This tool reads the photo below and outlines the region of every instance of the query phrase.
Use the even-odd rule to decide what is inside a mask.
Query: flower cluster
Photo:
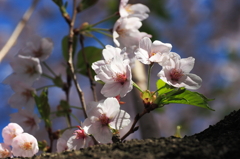
[[[35,137],[27,133],[24,133],[24,131],[22,128],[22,127],[15,123],[10,123],[5,127],[3,128],[2,132],[2,136],[4,140],[4,143],[0,143],[0,157],[3,158],[8,157],[12,157],[12,155],[18,157],[18,156],[25,157],[31,157],[37,153],[38,153],[39,149],[38,147],[38,143]]]
[[[88,118],[85,119],[81,126],[82,127],[78,126],[78,130],[72,131],[74,130],[66,130],[58,140],[57,145],[57,151],[60,152],[66,150],[77,150],[80,148],[84,148],[89,146],[94,145],[94,140],[99,143],[111,143],[113,135],[119,134],[119,130],[126,126],[130,123],[130,115],[126,112],[124,110],[120,110],[120,106],[118,100],[115,98],[108,98],[97,102],[91,102],[87,107],[87,112]]]
[[[63,38],[62,45],[67,44],[69,53],[68,56],[64,57],[67,62],[67,67],[66,71],[67,77],[66,83],[50,69],[44,61],[50,56],[53,48],[53,44],[51,40],[47,38],[33,37],[18,53],[10,63],[14,72],[5,79],[3,83],[9,84],[15,93],[9,98],[9,105],[14,108],[18,109],[18,112],[10,115],[11,119],[11,123],[2,130],[2,135],[5,142],[0,144],[0,157],[6,157],[17,156],[30,157],[34,155],[38,152],[38,144],[36,138],[32,136],[39,128],[40,118],[34,112],[35,105],[37,105],[38,110],[49,136],[51,142],[49,146],[43,142],[39,141],[40,149],[44,151],[51,151],[53,143],[57,138],[57,151],[60,152],[70,150],[76,150],[98,144],[102,144],[116,142],[122,142],[130,134],[138,130],[138,126],[135,126],[139,119],[144,115],[155,109],[171,103],[189,104],[210,109],[206,103],[210,100],[196,92],[192,92],[185,89],[197,89],[201,86],[202,80],[200,77],[189,72],[193,69],[195,59],[192,57],[182,58],[176,53],[171,51],[173,46],[168,43],[164,43],[158,40],[150,41],[152,36],[139,30],[142,25],[142,21],[148,18],[149,8],[142,4],[128,4],[128,0],[120,0],[119,13],[120,17],[113,26],[112,35],[116,47],[110,45],[106,45],[102,52],[103,59],[93,60],[88,60],[84,48],[82,36],[93,31],[107,29],[95,28],[93,27],[98,24],[90,25],[86,22],[82,27],[69,31],[74,33],[74,37],[70,36]],[[61,100],[57,112],[51,112],[50,106],[48,102],[48,93],[47,86],[38,97],[36,91],[31,85],[42,76],[46,77],[54,82],[54,86],[60,87],[66,93],[66,100]],[[133,85],[139,90],[144,106],[143,112],[136,115],[128,132],[120,138],[120,130],[129,125],[131,122],[129,114],[120,108],[120,104],[125,103],[120,101],[120,98],[124,97],[133,89]],[[84,121],[79,123],[77,130],[72,129],[71,120],[71,109],[76,107],[69,104],[69,94],[72,80],[77,89],[85,117]],[[89,69],[85,72],[89,76],[94,97],[95,102],[89,102],[85,109],[85,103],[83,95],[79,87],[75,73],[86,71],[83,69]],[[148,75],[148,85],[147,90],[143,90],[132,80],[132,70],[136,60],[148,66],[149,70]],[[86,68],[76,68],[73,58],[75,39],[78,35],[83,51],[78,52],[78,57],[82,52]],[[154,64],[158,64],[162,68],[157,75],[161,84],[157,84],[157,90],[153,92],[149,90],[150,73],[151,69]],[[53,113],[58,117],[63,116],[67,118],[68,123],[68,127],[59,131],[53,132],[51,118]],[[95,95],[94,83],[91,72],[92,70],[96,73],[94,79],[104,84],[101,90],[101,94],[106,98],[97,102]],[[44,74],[40,64],[44,64],[54,77]],[[65,5],[61,5],[56,3],[63,12]],[[64,18],[68,18],[67,12],[64,12]],[[99,54],[99,49],[92,47],[88,50],[96,49]],[[77,65],[82,59],[78,58]],[[65,19],[69,22],[73,19]],[[196,101],[191,98],[197,98]],[[90,68],[88,64],[92,64]],[[26,132],[28,133],[24,133],[23,128]]]
[[[147,18],[148,16],[147,12],[150,12],[149,8],[146,6],[142,4],[128,4],[128,0],[121,0],[119,8],[120,17],[116,22],[114,25],[113,30],[113,40],[116,46],[122,49],[125,48],[128,54],[128,56],[132,65],[134,66],[134,59],[135,61],[134,55],[134,51],[137,47],[140,39],[144,37],[152,37],[152,36],[144,32],[140,32],[139,30],[142,25],[141,21]]]
[[[139,61],[143,63],[143,64],[152,65],[157,62],[161,67],[162,65],[162,70],[158,73],[158,77],[168,84],[178,88],[183,87],[187,89],[198,89],[201,85],[202,81],[200,77],[194,74],[189,73],[193,68],[195,60],[193,57],[183,58],[180,57],[177,53],[171,52],[172,45],[167,43],[166,44],[156,40],[152,43],[150,39],[146,37],[142,39],[141,39],[139,43],[139,47],[135,52],[136,57]]]
[[[10,85],[12,89],[15,93],[11,96],[8,102],[11,107],[18,109],[18,112],[11,114],[11,122],[17,123],[24,128],[26,132],[33,134],[38,130],[40,121],[39,117],[34,113],[35,101],[33,95],[37,93],[32,86],[34,82],[39,79],[42,73],[42,68],[39,61],[43,61],[47,59],[51,53],[53,48],[53,44],[51,40],[47,38],[42,38],[38,36],[33,36],[33,38],[28,42],[26,44],[22,49],[20,49],[18,53],[10,63],[11,66],[14,72],[5,79],[3,83]]]

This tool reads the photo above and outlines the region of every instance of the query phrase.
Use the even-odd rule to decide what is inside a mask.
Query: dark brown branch
[[[145,109],[144,110],[139,116],[139,113],[135,116],[134,121],[131,127],[127,133],[121,138],[121,142],[122,141],[131,134],[138,130],[138,125],[136,128],[135,126],[138,121],[141,117],[147,113],[149,112],[147,111],[149,110]]]
[[[68,46],[69,58],[67,63],[70,70],[70,73],[72,77],[74,84],[77,90],[78,95],[83,109],[83,112],[86,119],[87,117],[86,110],[86,106],[85,101],[84,94],[81,89],[79,84],[78,83],[77,78],[75,73],[75,69],[73,65],[73,46],[74,30],[74,25],[76,17],[77,12],[76,7],[76,0],[74,0],[73,9],[73,16],[70,24],[69,25],[69,29]]]

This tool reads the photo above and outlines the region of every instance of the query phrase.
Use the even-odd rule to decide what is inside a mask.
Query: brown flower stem
[[[88,61],[87,60],[86,55],[84,49],[84,36],[80,34],[80,39],[79,37],[80,41],[80,46],[81,44],[83,58],[87,69],[87,76],[89,77],[89,81],[91,86],[91,88],[93,95],[94,101],[97,101],[97,97],[95,85],[96,87],[96,85],[93,78],[90,65]]]
[[[139,113],[135,116],[134,121],[131,127],[127,133],[121,138],[121,142],[122,141],[132,133],[133,133],[138,129],[138,125],[136,128],[135,126],[138,121],[141,117],[147,113],[148,113],[147,109],[143,109],[145,110],[140,114]]]
[[[67,62],[69,69],[71,77],[73,80],[75,86],[77,90],[78,95],[83,109],[83,111],[85,118],[87,118],[86,107],[85,101],[84,94],[81,89],[80,85],[78,83],[77,78],[75,73],[75,69],[73,65],[73,46],[74,30],[74,25],[76,17],[77,12],[76,7],[76,0],[74,0],[73,5],[73,15],[70,23],[69,24],[69,31],[68,44],[68,48],[69,58]]]

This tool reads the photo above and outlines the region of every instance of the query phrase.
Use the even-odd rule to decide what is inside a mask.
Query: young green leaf
[[[209,107],[208,102],[213,100],[214,99],[209,99],[207,98],[203,95],[197,92],[193,92],[184,88],[175,88],[171,86],[170,86],[161,80],[158,80],[156,84],[157,85],[157,89],[158,95],[156,101],[155,99],[155,103],[162,106],[162,105],[171,104],[169,103],[186,104],[196,106],[204,108],[211,110],[213,110],[213,109]]]
[[[102,49],[101,49],[94,47],[85,47],[84,50],[84,54],[85,52],[86,59],[90,67],[91,67],[92,64],[92,63],[102,59]],[[88,76],[87,69],[87,67],[84,60],[83,56],[83,52],[81,49],[78,53],[77,62],[77,66],[76,66],[79,73],[84,74],[82,75]],[[92,76],[96,75],[95,74],[95,73],[92,69],[92,67],[91,69],[92,73]]]
[[[170,92],[175,89],[175,88],[169,85],[160,79],[156,82],[157,90],[157,91],[159,95],[164,94]]]
[[[208,102],[213,100],[214,99],[209,99],[207,98],[203,95],[197,92],[193,92],[185,89],[182,93],[174,94],[172,96],[166,97],[161,97],[161,100],[157,99],[156,101],[160,102],[164,104],[176,103],[179,104],[186,104],[200,107],[215,111],[213,109],[209,107]]]
[[[51,127],[50,112],[51,114],[50,110],[50,106],[48,102],[48,90],[49,89],[45,88],[40,95],[40,96],[35,95],[37,94],[33,94],[37,107],[42,119],[44,120],[45,124],[46,127],[49,128]]]

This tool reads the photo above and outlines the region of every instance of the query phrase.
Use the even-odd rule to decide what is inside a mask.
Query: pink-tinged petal
[[[110,45],[106,45],[105,49],[103,49],[102,53],[104,58],[106,62],[107,63],[111,62],[113,58],[113,57],[118,56],[120,56],[121,50],[120,48],[116,48]]]
[[[120,110],[116,116],[115,117],[113,121],[109,123],[109,126],[114,129],[119,130],[123,128],[124,127],[129,125],[131,121],[130,120],[130,115],[126,112],[124,110]]]
[[[4,158],[11,157],[12,156],[11,152],[11,148],[7,145],[3,143],[0,143],[0,158]]]
[[[115,98],[106,98],[108,99],[104,100],[103,106],[101,106],[103,110],[104,113],[107,114],[107,117],[111,118],[111,119],[115,117],[119,111],[120,107],[118,100]]]
[[[145,5],[138,3],[136,4],[130,5],[129,10],[130,10],[129,17],[136,17],[140,19],[141,20],[147,19],[148,18],[148,14],[146,14],[150,12],[149,8]]]
[[[172,50],[172,45],[168,43],[162,43],[161,41],[155,40],[152,45],[152,52],[156,52],[155,53],[159,52],[164,53],[165,52],[166,53],[170,52],[171,48]]]
[[[113,71],[112,73],[110,69],[109,71],[109,66],[105,65],[101,67],[100,66],[100,70],[99,73],[95,76],[95,80],[98,79],[99,79],[106,83],[110,82],[114,82],[113,77]]]
[[[123,86],[119,95],[122,97],[124,97],[127,93],[131,91],[133,87],[132,81],[126,81]]]
[[[129,65],[125,65],[126,69],[126,72],[127,80],[131,81],[132,79],[131,67]]]
[[[84,148],[88,147],[88,141],[90,141],[86,139],[91,137],[82,138],[78,139],[77,137],[76,139],[76,135],[73,135],[68,139],[67,144],[68,150],[79,150],[80,148]]]
[[[97,102],[91,101],[93,102],[89,102],[86,107],[86,109],[87,115],[89,113],[94,109],[95,110],[99,104],[99,102]]]
[[[99,143],[111,143],[112,141],[112,133],[110,129],[109,130],[108,126],[101,126],[103,125],[99,122],[97,122],[93,124],[89,129],[89,133],[92,134]]]
[[[18,135],[23,133],[23,130],[21,126],[16,123],[9,123],[7,126],[2,129],[2,136],[4,140],[4,143],[8,145],[11,145],[13,138],[14,138]]]
[[[136,50],[138,51],[135,52],[136,59],[143,63],[144,64],[150,64],[149,57],[149,55],[147,51],[140,48]]]
[[[144,38],[140,40],[139,44],[139,48],[144,49],[142,50],[146,50],[147,53],[151,53],[151,47],[152,43],[150,39],[151,38],[145,37]]]
[[[88,116],[88,118],[86,118],[82,124],[82,127],[86,127],[85,130],[87,134],[91,134],[89,132],[89,129],[92,125],[93,124],[91,120],[90,121],[91,116]],[[97,115],[99,115],[98,113]]]
[[[47,38],[42,38],[41,41],[41,50],[40,48],[41,54],[37,55],[34,56],[38,58],[42,61],[43,61],[47,59],[50,55],[52,53],[53,47],[53,43],[51,39]]]
[[[67,129],[67,131],[66,129],[57,141],[57,145],[56,143],[57,148],[57,152],[62,152],[67,150],[68,149],[67,142],[69,138],[73,135],[74,131],[73,129]]]
[[[128,30],[133,30],[131,29],[135,30],[138,30],[142,25],[142,23],[139,18],[133,17],[129,17],[131,18],[124,18],[123,23],[124,27]]]
[[[119,7],[119,11],[120,17],[127,17],[129,14],[125,8],[126,4],[127,6],[128,0],[121,0],[120,3]]]
[[[187,57],[189,58],[182,58],[180,61],[180,63],[181,67],[180,65],[181,70],[185,73],[188,73],[193,69],[195,61],[195,58],[191,57]]]
[[[23,133],[21,134],[20,134],[13,139],[12,144],[11,144],[13,149],[12,150],[13,155],[16,156],[27,157],[31,157],[35,155],[39,150],[38,145],[38,143],[35,137],[27,133]]]
[[[120,5],[124,6],[127,5],[127,4],[129,0],[121,0],[120,3]]]
[[[101,92],[105,97],[114,97],[120,94],[122,87],[123,86],[119,83],[115,82],[113,83],[105,83],[105,84],[102,89]]]
[[[35,114],[27,109],[21,109],[23,110],[18,110],[20,111],[12,114],[10,114],[11,119],[10,117],[10,120],[11,122],[19,124],[24,130],[24,131],[34,135],[39,128],[39,124],[41,121],[37,114]]]
[[[97,61],[93,63],[92,64],[92,68],[95,72],[97,74],[101,73],[100,72],[100,67],[105,65],[107,63],[103,60],[98,60],[100,61]]]
[[[194,74],[187,74],[187,77],[185,81],[182,82],[185,84],[185,88],[187,89],[191,89],[193,90],[197,89],[201,87],[202,79],[198,76]]]
[[[153,62],[162,63],[164,58],[162,54],[160,53],[156,53],[156,54],[150,57],[149,60],[149,61]]]
[[[33,111],[35,105],[35,101],[33,97],[27,97],[19,93],[17,93],[13,94],[9,99],[8,102],[9,104],[12,108],[21,109],[24,107],[29,110]]]
[[[51,39],[47,38],[42,38],[38,36],[33,36],[19,52],[18,55],[29,56],[37,58],[42,61],[46,60],[52,52],[53,47],[53,43]]]
[[[123,60],[118,58],[119,57],[115,57],[111,63],[109,68],[109,72],[110,71],[112,75],[115,74],[125,74],[126,72],[126,67],[124,65]]]

